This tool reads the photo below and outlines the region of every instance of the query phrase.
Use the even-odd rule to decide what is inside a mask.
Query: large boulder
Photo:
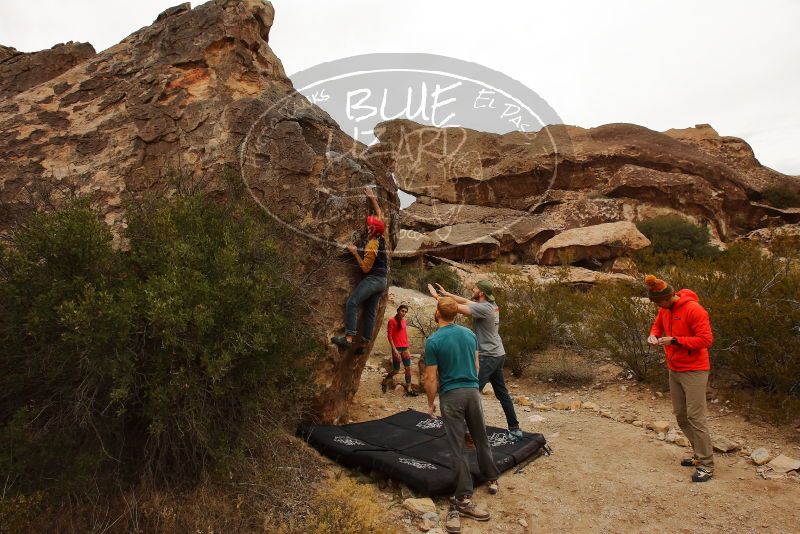
[[[599,261],[612,260],[648,246],[651,242],[631,222],[623,221],[567,230],[557,235],[543,244],[539,250],[537,257],[537,263],[544,265],[559,265],[563,263],[573,264],[589,260]]]
[[[49,73],[39,82],[12,95],[0,96],[0,201],[7,212],[40,183],[72,183],[81,193],[91,193],[102,207],[104,219],[118,235],[125,224],[124,198],[155,190],[171,195],[176,174],[223,200],[229,189],[229,180],[242,180],[253,199],[290,230],[284,249],[297,257],[299,273],[308,278],[306,301],[316,312],[317,331],[309,332],[327,349],[315,362],[317,393],[311,416],[332,423],[344,415],[356,390],[367,356],[338,350],[327,342],[330,335],[342,331],[345,300],[362,274],[339,245],[361,237],[369,205],[362,191],[365,185],[374,185],[395,236],[399,201],[385,159],[366,155],[365,148],[343,133],[328,115],[294,91],[280,61],[267,44],[274,14],[272,4],[259,0],[215,0],[191,9],[186,3],[163,12],[152,25],[143,28],[109,49],[85,59],[61,73]],[[6,64],[14,53],[2,48]]]

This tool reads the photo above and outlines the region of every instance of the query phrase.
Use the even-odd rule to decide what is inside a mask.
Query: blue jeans
[[[487,383],[491,383],[495,396],[499,401],[506,417],[509,430],[518,428],[519,426],[512,400],[508,392],[504,379],[503,369],[505,360],[505,355],[499,357],[483,356],[479,357],[479,388],[481,392]]]
[[[375,322],[377,309],[382,296],[387,286],[387,277],[368,275],[360,281],[347,301],[346,306],[346,319],[345,323],[346,331],[346,335],[356,335],[358,326],[358,308],[364,303],[364,324],[362,336],[367,339],[371,338],[372,332]]]

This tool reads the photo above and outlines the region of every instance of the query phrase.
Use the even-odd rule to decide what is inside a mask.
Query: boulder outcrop
[[[600,261],[613,260],[629,253],[649,246],[650,242],[637,228],[632,222],[623,221],[567,230],[546,241],[541,247],[537,255],[537,263],[543,265],[554,265],[579,263],[588,260]]]
[[[80,193],[93,195],[115,233],[126,225],[123,199],[154,190],[172,194],[175,176],[187,179],[214,197],[224,198],[231,179],[242,182],[257,202],[291,231],[284,250],[297,256],[301,273],[318,281],[308,285],[307,303],[318,312],[316,336],[326,348],[323,356],[315,360],[317,391],[313,414],[319,421],[334,422],[345,413],[357,388],[367,356],[339,350],[328,343],[328,336],[343,329],[344,302],[362,274],[339,245],[361,238],[369,205],[362,188],[372,184],[396,234],[398,197],[385,160],[364,155],[365,148],[343,133],[327,114],[296,92],[268,43],[274,12],[270,3],[259,0],[212,0],[193,9],[186,3],[164,11],[153,24],[141,29],[111,48],[95,55],[88,45],[73,45],[74,65],[45,58],[54,51],[19,56],[9,49],[0,49],[0,119],[0,204],[9,209],[39,182],[74,184]],[[25,73],[40,62],[61,65],[33,80]]]
[[[433,253],[459,260],[484,261],[507,255],[511,261],[531,262],[543,257],[539,249],[545,241],[566,230],[624,221],[634,222],[662,215],[678,215],[710,228],[714,240],[725,243],[759,228],[798,222],[797,208],[780,208],[758,201],[765,188],[784,187],[800,190],[800,180],[762,166],[744,140],[721,136],[708,125],[660,133],[634,124],[613,124],[587,129],[571,126],[549,126],[536,133],[513,132],[501,135],[460,128],[433,128],[402,119],[380,123],[374,130],[380,141],[372,150],[392,153],[396,178],[400,189],[419,197],[403,214],[403,227],[425,235],[412,254]],[[442,231],[457,238],[441,239]]]

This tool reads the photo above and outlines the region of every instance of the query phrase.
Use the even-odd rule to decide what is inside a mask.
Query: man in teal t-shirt
[[[445,297],[438,299],[435,316],[439,329],[429,337],[425,345],[425,385],[431,418],[435,413],[435,400],[438,391],[443,421],[451,454],[452,468],[457,474],[455,495],[451,499],[451,505],[445,525],[448,532],[460,532],[460,517],[465,516],[481,521],[490,520],[489,512],[476,506],[471,500],[473,484],[467,457],[464,451],[465,422],[474,439],[480,473],[493,484],[499,476],[499,471],[493,459],[486,432],[479,392],[477,342],[475,334],[467,328],[452,323],[458,312],[458,305],[452,298]]]
[[[440,394],[457,388],[478,388],[479,384],[476,359],[474,355],[477,347],[477,338],[472,331],[462,326],[454,324],[449,324],[441,327],[428,338],[425,345],[425,363],[429,366],[438,366],[438,390]],[[445,354],[449,356],[441,359],[437,358],[439,354]]]

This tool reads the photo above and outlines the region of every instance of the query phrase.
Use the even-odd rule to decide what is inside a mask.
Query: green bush
[[[539,283],[526,277],[501,275],[496,288],[497,301],[501,311],[500,332],[506,352],[508,366],[514,376],[519,377],[533,362],[537,354],[551,346],[570,346],[575,339],[571,328],[577,321],[581,312],[580,302],[583,296],[564,283]]]
[[[786,185],[778,185],[765,188],[758,196],[767,203],[777,208],[782,209],[800,207],[800,193],[796,188],[792,188]]]
[[[601,353],[631,372],[638,381],[663,382],[666,374],[663,349],[659,347],[651,347],[646,341],[657,311],[654,305],[645,297],[643,289],[622,285],[595,287],[587,298],[585,323],[581,333],[581,342],[586,346]]]
[[[306,310],[300,305],[290,275],[292,267],[279,252],[268,216],[233,201],[223,205],[196,194],[169,200],[151,199],[128,208],[128,226],[121,238],[129,244],[126,251],[112,248],[112,235],[87,202],[79,200],[58,211],[34,215],[0,252],[0,475],[18,490],[79,491],[107,477],[135,480],[147,474],[166,481],[190,481],[224,466],[236,455],[246,421],[268,417],[278,425],[295,413],[308,379],[302,358],[314,350],[307,335]]]
[[[718,369],[717,376],[733,385],[763,392],[773,397],[777,408],[793,398],[800,399],[800,254],[797,249],[783,257],[764,254],[757,246],[750,244],[735,244],[716,262],[691,262],[664,273],[675,287],[689,287],[700,295],[702,303],[709,311],[715,338],[712,350],[712,365]]]
[[[398,286],[417,290],[426,294],[428,293],[427,284],[441,284],[447,291],[458,294],[463,293],[464,289],[459,276],[454,270],[445,264],[441,264],[428,268],[400,264],[399,260],[392,263],[392,283]]]
[[[720,250],[710,244],[710,232],[708,228],[696,225],[679,216],[661,216],[636,223],[637,227],[651,242],[651,246],[635,254],[635,259],[640,269],[649,270],[666,265],[679,262],[686,258],[705,258],[712,259],[719,256]]]

